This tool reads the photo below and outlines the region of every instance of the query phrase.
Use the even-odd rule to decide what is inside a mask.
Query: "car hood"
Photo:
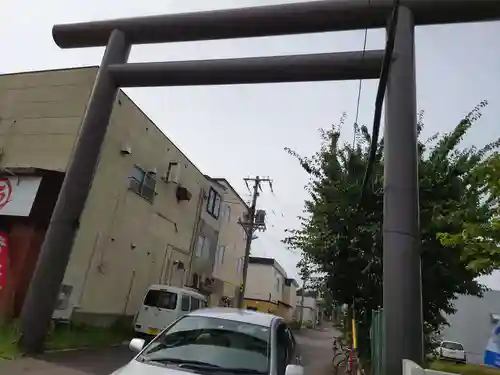
[[[161,366],[144,363],[140,362],[136,360],[133,360],[126,365],[112,373],[112,375],[185,375],[188,373],[193,373],[186,369],[179,370]]]

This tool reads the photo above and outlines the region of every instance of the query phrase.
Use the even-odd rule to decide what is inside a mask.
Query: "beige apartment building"
[[[228,298],[224,301],[220,301],[219,305],[236,306],[236,298],[240,290],[242,279],[242,275],[245,251],[246,234],[240,223],[243,219],[244,212],[248,212],[248,207],[246,203],[225,178],[214,178],[211,180],[218,184],[224,189],[221,213],[221,228],[219,234],[219,241],[216,253],[214,265],[214,276],[216,285],[220,285],[218,294]]]
[[[293,320],[293,314],[297,304],[297,299],[296,292],[299,284],[292,278],[288,278],[286,273],[282,266],[273,258],[250,257],[247,278],[247,282],[244,299],[246,308],[259,311],[272,313],[281,316],[288,321]]]
[[[116,101],[88,199],[78,225],[78,229],[54,317],[101,323],[112,322],[117,316],[134,316],[145,291],[150,284],[161,283],[195,288],[210,297],[211,303],[218,303],[223,297],[234,298],[235,289],[224,285],[238,286],[241,276],[238,264],[244,247],[244,234],[236,220],[247,207],[227,181],[211,179],[203,174],[121,90]],[[0,188],[4,180],[15,198],[3,207],[0,199],[0,230],[8,235],[10,263],[8,287],[0,291],[0,305],[7,306],[0,314],[15,315],[19,313],[50,217],[79,132],[80,124],[97,71],[96,67],[4,75],[0,76]],[[224,246],[224,261],[213,270],[219,246]],[[225,207],[230,207],[234,214],[228,220]]]

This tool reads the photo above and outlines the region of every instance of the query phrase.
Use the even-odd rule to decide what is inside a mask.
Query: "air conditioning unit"
[[[163,180],[168,183],[173,183],[178,184],[180,180],[181,168],[181,164],[178,162],[170,162],[165,173],[162,177]]]

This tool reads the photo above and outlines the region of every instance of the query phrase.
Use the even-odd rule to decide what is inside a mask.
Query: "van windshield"
[[[443,342],[442,347],[446,349],[455,350],[460,350],[458,351],[464,350],[463,346],[461,344],[452,342]]]
[[[147,294],[144,301],[145,306],[162,308],[163,309],[175,310],[177,305],[177,294],[164,290],[150,290]]]

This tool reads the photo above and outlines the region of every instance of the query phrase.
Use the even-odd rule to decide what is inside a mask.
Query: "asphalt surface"
[[[296,334],[296,339],[300,346],[302,358],[302,364],[305,366],[305,375],[331,375],[333,370],[332,365],[333,350],[332,349],[332,337],[341,335],[339,331],[331,327],[331,323],[327,322],[320,327],[315,329],[301,331],[300,334]]]
[[[0,374],[21,375],[109,375],[132,359],[134,355],[125,345],[103,349],[95,349],[49,353],[43,355],[37,358],[25,358],[13,361],[0,361]],[[303,363],[307,375],[331,375],[332,341],[332,336],[338,334],[327,322],[321,327],[313,330],[304,330],[295,336],[300,347]]]

